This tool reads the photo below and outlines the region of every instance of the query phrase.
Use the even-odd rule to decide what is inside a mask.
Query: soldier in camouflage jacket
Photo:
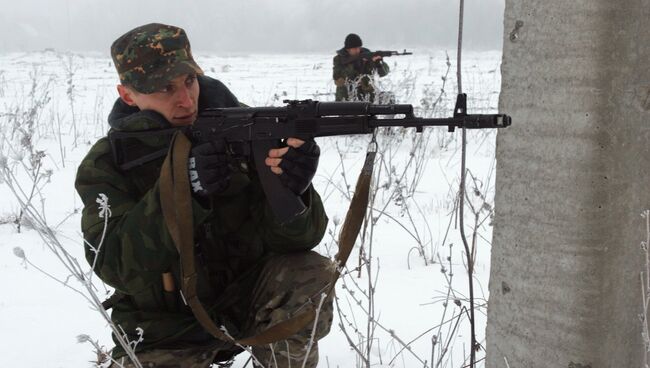
[[[199,279],[197,291],[201,300],[215,322],[237,338],[251,336],[285,319],[308,302],[328,283],[333,266],[330,260],[311,251],[322,239],[328,221],[319,195],[310,184],[318,161],[318,145],[289,138],[288,147],[270,152],[266,168],[232,167],[219,147],[193,147],[191,160],[195,159],[196,171],[189,173],[193,185],[192,204]],[[163,275],[170,276],[180,286],[179,255],[167,229],[161,211],[159,179],[163,156],[128,170],[121,170],[114,160],[111,144],[106,136],[95,144],[79,166],[75,186],[84,204],[82,223],[87,259],[101,279],[123,296],[112,307],[111,319],[125,331],[131,341],[137,339],[137,327],[142,328],[144,340],[137,345],[136,353],[144,367],[209,367],[213,362],[227,360],[242,350],[228,342],[215,339],[199,325],[191,310],[184,303],[178,290],[168,290]],[[202,109],[239,106],[238,100],[220,81],[205,76],[192,57],[187,37],[182,29],[162,24],[149,24],[134,29],[119,38],[110,49],[122,83],[117,87],[120,94],[109,116],[110,128],[115,131],[152,131],[191,124]],[[300,194],[308,209],[290,222],[281,225],[274,219],[255,170],[271,170],[280,175],[292,175],[292,170],[282,163],[290,158],[290,151],[296,165],[307,162],[294,178],[304,186]],[[304,348],[311,336],[311,324],[295,336],[274,346],[253,348],[254,355],[266,367],[299,367],[306,358],[308,367],[316,367],[319,351],[315,344],[307,357]],[[167,148],[170,139],[153,135],[136,138],[131,144],[136,156]],[[332,319],[332,298],[324,303],[319,317],[315,340],[328,334]],[[96,201],[100,194],[107,197],[111,212],[106,224]],[[118,360],[124,357],[124,351],[117,345],[112,356]]]
[[[343,48],[339,50],[333,60],[333,79],[336,86],[336,101],[360,101],[375,102],[375,90],[371,79],[375,71],[381,78],[389,73],[389,67],[383,60],[381,56],[375,56],[368,59],[360,56],[361,54],[370,53],[370,50],[362,47],[362,41],[358,35],[354,34],[350,34],[346,37]]]

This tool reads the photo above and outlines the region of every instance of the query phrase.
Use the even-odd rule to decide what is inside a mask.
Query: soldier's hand
[[[382,56],[378,55],[377,55],[373,57],[372,56],[372,61],[375,62],[383,59]]]
[[[275,174],[280,175],[281,182],[297,195],[303,194],[309,186],[317,170],[320,153],[320,149],[314,140],[309,140],[305,141],[295,138],[288,138],[286,143],[288,147],[270,150],[265,162]]]
[[[201,144],[191,149],[188,165],[188,172],[190,179],[191,188],[193,193],[203,197],[224,191],[230,182],[231,170],[228,164],[226,149],[226,144],[222,139]]]

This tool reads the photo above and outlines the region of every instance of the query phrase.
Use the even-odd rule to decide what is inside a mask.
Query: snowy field
[[[412,131],[397,130],[379,135],[380,157],[377,163],[371,225],[366,228],[362,263],[357,248],[348,262],[349,273],[339,282],[337,290],[337,311],[331,333],[320,342],[320,367],[463,367],[469,354],[468,285],[465,255],[455,214],[460,173],[460,132],[448,133],[445,128],[429,128],[421,136]],[[116,74],[108,56],[97,54],[69,54],[48,51],[0,55],[0,164],[5,172],[14,175],[13,187],[32,201],[58,239],[87,271],[79,228],[81,203],[73,187],[76,168],[92,144],[107,132],[106,118],[116,96]],[[80,283],[67,272],[31,225],[21,217],[21,207],[6,182],[0,185],[0,367],[92,367],[96,357],[92,344],[77,342],[77,336],[84,334],[105,348],[113,347],[110,332],[99,313],[80,295],[70,288],[81,289]],[[332,55],[216,55],[197,52],[197,60],[207,74],[223,81],[241,100],[251,106],[280,105],[283,99],[334,100],[331,73]],[[465,227],[469,241],[475,244],[476,329],[479,341],[484,345],[495,157],[495,132],[469,132],[468,137],[468,202],[465,208]],[[455,59],[448,68],[445,51],[414,50],[414,55],[387,59],[392,72],[380,81],[380,88],[394,92],[399,103],[412,103],[422,117],[451,117],[456,94]],[[314,184],[323,197],[330,220],[329,230],[317,250],[332,257],[336,251],[335,240],[370,137],[319,138],[323,154]],[[500,83],[500,52],[465,53],[463,63],[463,81],[470,113],[496,113]],[[245,367],[248,357],[243,353],[232,367]],[[103,297],[107,290],[96,281],[98,294]]]

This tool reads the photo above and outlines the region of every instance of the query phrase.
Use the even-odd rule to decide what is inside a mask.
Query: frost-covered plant
[[[418,245],[424,264],[428,264],[425,248],[428,242],[422,235],[412,213],[412,196],[419,181],[417,178],[425,166],[425,151],[426,135],[414,135],[412,139],[405,139],[408,135],[401,136],[394,134],[379,134],[378,155],[367,216],[359,244],[359,263],[355,268],[348,264],[341,277],[342,288],[347,293],[337,296],[335,300],[340,320],[339,327],[345,336],[350,346],[357,354],[357,367],[369,367],[377,363],[374,359],[378,354],[381,362],[382,350],[379,346],[379,338],[385,338],[399,350],[398,355],[405,352],[420,362],[421,366],[429,366],[425,359],[392,329],[382,324],[375,308],[375,293],[380,271],[378,260],[373,255],[373,247],[376,240],[375,231],[383,219],[399,225]],[[352,197],[347,192],[351,186],[347,181],[342,158],[344,154],[337,144],[341,160],[342,176],[345,185],[336,185],[346,198]],[[405,162],[399,162],[401,145],[412,143],[411,153]],[[363,286],[355,279],[363,273],[367,283]],[[356,314],[360,312],[365,323],[361,322]],[[330,232],[330,236],[335,243],[334,234]],[[398,208],[397,214],[390,208]]]
[[[424,366],[437,367],[457,367],[453,361],[453,351],[460,343],[457,338],[468,322],[470,304],[468,297],[457,290],[459,280],[455,264],[468,263],[454,254],[461,252],[460,247],[454,247],[448,236],[454,224],[454,215],[458,207],[458,180],[448,180],[449,223],[442,242],[434,242],[427,211],[418,200],[418,188],[423,176],[432,174],[427,169],[428,162],[442,151],[450,151],[451,156],[461,147],[452,145],[456,137],[442,129],[426,129],[423,135],[408,129],[395,132],[380,131],[378,135],[379,149],[368,217],[359,242],[358,264],[349,263],[341,278],[342,290],[335,300],[340,321],[338,325],[352,350],[357,355],[356,367],[367,367],[379,364],[393,366],[407,354]],[[410,269],[413,258],[421,259],[424,265],[436,265],[446,280],[440,295],[435,295],[431,304],[442,305],[442,315],[438,322],[410,341],[399,336],[396,331],[382,323],[374,301],[381,276],[379,260],[373,255],[373,243],[382,242],[375,234],[385,223],[395,225],[413,245],[407,253],[407,264]],[[491,167],[486,178],[477,178],[469,171],[469,191],[465,193],[467,210],[472,219],[470,259],[475,262],[479,241],[488,241],[483,235],[490,223],[493,211],[491,181],[495,168]],[[451,64],[447,56],[446,69],[439,82],[429,84],[416,111],[427,117],[443,117],[453,114],[453,101],[447,98],[445,90]],[[350,182],[343,157],[349,154],[350,145],[342,146],[335,144],[341,163],[328,179],[328,186],[338,191],[341,197],[349,200],[354,183]],[[402,73],[407,76],[386,86],[404,86],[402,96],[409,96],[409,85],[416,82],[408,77],[410,73]],[[424,338],[430,339],[430,351],[416,351],[411,345]],[[336,244],[336,230],[328,229],[330,239],[324,246],[331,250],[330,244]],[[487,304],[485,299],[476,298],[475,308],[484,313]],[[391,346],[394,352],[387,354],[385,346]],[[363,284],[356,280],[362,273],[364,278]],[[356,89],[350,88],[353,96]]]
[[[105,292],[101,297],[98,292],[98,287],[92,282],[92,277],[103,239],[103,235],[98,246],[94,248],[96,255],[91,269],[86,270],[74,256],[70,254],[57,235],[55,231],[47,222],[42,214],[31,203],[26,201],[25,194],[20,191],[11,175],[7,175],[7,170],[3,169],[1,173],[4,177],[6,184],[19,202],[23,210],[24,215],[32,225],[44,244],[66,269],[69,276],[64,280],[53,275],[46,270],[31,262],[22,248],[18,247],[14,248],[14,255],[21,259],[25,266],[29,265],[63,286],[72,290],[88,302],[92,309],[98,312],[109,326],[120,344],[136,367],[142,368],[135,354],[135,348],[142,339],[143,332],[141,328],[137,331],[139,338],[135,341],[130,341],[121,327],[114,324],[102,304],[102,299],[110,293],[102,283]],[[100,212],[104,217],[106,226],[110,214],[110,207],[108,203],[108,198],[101,193],[97,201],[100,207]],[[120,368],[122,363],[113,361],[109,354],[104,354]],[[77,280],[78,286],[71,285],[70,280]],[[91,339],[79,338],[85,342],[89,342]],[[97,346],[95,346],[96,352],[104,350],[97,350]],[[98,367],[102,363],[98,361]],[[79,335],[83,337],[88,335]]]
[[[38,128],[44,108],[51,100],[49,93],[49,89],[52,79],[41,80],[41,70],[35,66],[30,74],[31,86],[27,96],[17,105],[12,108],[0,118],[0,155],[2,159],[2,168],[7,174],[2,180],[16,180],[16,176],[19,171],[28,178],[28,182],[23,182],[19,189],[26,194],[26,200],[29,204],[36,198],[40,199],[40,206],[44,206],[45,199],[42,195],[42,189],[50,181],[53,171],[44,167],[45,151],[36,148],[36,143],[39,138]],[[19,213],[15,215],[14,223],[20,233],[23,223],[23,213],[22,208]]]
[[[4,70],[0,70],[0,98],[3,97],[5,97],[5,90],[7,82],[6,83],[5,72]]]
[[[96,368],[106,368],[110,367],[113,362],[110,357],[110,352],[108,352],[105,346],[99,344],[99,341],[92,339],[89,335],[85,334],[81,334],[77,336],[77,342],[81,344],[84,343],[88,343],[92,345],[96,356],[96,360],[94,363]],[[118,367],[124,365],[120,363],[116,363]]]
[[[65,71],[66,81],[66,94],[68,101],[71,118],[71,128],[73,135],[73,146],[77,148],[77,140],[79,136],[78,129],[77,115],[75,110],[77,93],[75,83],[76,73],[79,67],[75,62],[75,57],[73,53],[70,52],[65,55],[63,66]]]
[[[451,65],[448,53],[446,55],[446,69],[445,74],[441,76],[441,83],[439,84],[434,82],[424,85],[423,90],[423,97],[419,100],[420,103],[416,111],[419,115],[426,118],[437,117],[440,113],[449,111],[449,107],[441,106],[441,102],[446,95],[446,86]]]
[[[103,240],[94,248],[96,255],[92,267],[87,269],[69,252],[61,241],[55,227],[49,224],[46,217],[45,198],[42,192],[45,185],[50,181],[53,171],[45,166],[45,161],[48,157],[46,152],[37,148],[36,143],[40,133],[38,127],[43,109],[50,101],[49,92],[50,78],[43,85],[39,69],[35,68],[30,75],[32,82],[28,97],[12,109],[10,114],[5,114],[0,121],[0,182],[10,191],[20,208],[20,212],[14,221],[19,232],[25,223],[38,234],[45,246],[65,268],[68,274],[65,279],[59,278],[32,262],[23,248],[19,247],[14,248],[14,255],[21,259],[25,267],[32,267],[63,286],[74,291],[90,304],[91,308],[97,311],[111,328],[120,343],[133,361],[137,363],[132,344],[121,329],[112,323],[108,314],[101,304],[109,292],[105,285],[96,285],[93,281],[93,271]],[[100,194],[98,204],[106,225],[110,214],[109,198]],[[100,288],[104,290],[100,296]],[[140,367],[139,362],[135,366]],[[72,283],[73,279],[77,284]]]
[[[346,79],[344,85],[347,91],[348,101],[370,102],[376,104],[393,104],[399,101],[409,101],[413,95],[417,79],[414,73],[409,70],[403,70],[400,79],[395,80],[388,78],[380,78],[375,70],[374,74],[366,75],[360,75],[353,79]],[[366,93],[362,91],[365,89],[370,89],[374,91],[373,93]]]

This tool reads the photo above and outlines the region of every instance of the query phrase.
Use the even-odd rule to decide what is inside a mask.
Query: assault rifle
[[[357,55],[350,55],[342,57],[341,64],[348,64],[356,61],[361,59],[364,60],[372,60],[373,57],[377,56],[386,57],[395,56],[412,55],[412,52],[407,52],[404,48],[403,52],[395,51],[387,51],[381,50],[377,51],[363,52]]]
[[[278,176],[265,166],[264,162],[270,149],[280,147],[282,139],[293,137],[303,139],[318,137],[374,133],[378,127],[399,127],[414,128],[421,133],[426,126],[446,126],[451,133],[457,128],[478,129],[504,128],[512,124],[510,116],[503,114],[466,114],[466,94],[458,94],[453,118],[427,118],[415,117],[411,104],[396,104],[378,105],[362,102],[321,102],[310,100],[285,100],[286,106],[278,107],[240,107],[207,109],[202,111],[193,125],[182,128],[194,145],[215,140],[225,140],[231,158],[242,163],[252,162],[255,166],[268,201],[279,222],[285,222],[307,209],[302,200],[282,184]],[[178,128],[150,132],[122,132],[112,131],[109,135],[116,163],[124,171],[165,155],[167,151],[163,150],[133,158],[133,154],[129,155],[129,147],[138,147],[136,143],[127,144],[129,139],[148,137],[155,135],[172,135]]]

